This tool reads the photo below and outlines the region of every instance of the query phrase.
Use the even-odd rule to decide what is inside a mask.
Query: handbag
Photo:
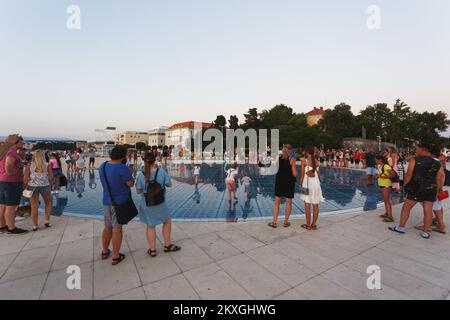
[[[444,191],[438,194],[437,197],[439,201],[441,201],[445,200],[449,198],[449,193],[446,189],[446,191]]]
[[[103,173],[106,185],[114,208],[117,216],[117,220],[119,224],[123,225],[127,225],[131,220],[137,216],[138,211],[132,199],[131,190],[130,191],[128,199],[124,203],[120,204],[116,203],[112,194],[111,189],[106,173],[106,167],[107,161],[103,166]]]
[[[23,191],[22,196],[25,198],[29,199],[32,198],[33,194],[34,194],[35,188],[30,188],[28,187],[24,190]]]
[[[307,188],[304,188],[303,185],[300,191],[301,196],[302,195],[309,196],[310,192],[309,187],[309,177],[307,173],[305,173],[305,177],[307,180]]]

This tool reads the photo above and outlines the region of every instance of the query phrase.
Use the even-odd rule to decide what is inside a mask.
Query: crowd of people
[[[277,171],[275,176],[273,220],[267,225],[272,228],[278,228],[280,205],[285,200],[284,228],[291,227],[290,218],[297,186],[305,209],[305,223],[300,226],[309,231],[318,229],[319,206],[324,200],[321,187],[320,168],[329,166],[344,167],[353,166],[366,171],[367,187],[379,187],[384,198],[385,212],[381,217],[385,223],[394,223],[391,199],[391,192],[405,192],[406,200],[403,205],[399,226],[389,227],[393,232],[404,233],[411,210],[417,203],[422,203],[424,211],[424,224],[418,227],[423,238],[428,239],[432,231],[445,233],[442,204],[446,174],[446,155],[436,146],[424,143],[417,146],[415,154],[399,153],[394,147],[379,153],[370,148],[366,150],[322,150],[311,146],[298,155],[290,145],[284,145],[277,160]],[[127,150],[124,146],[117,145],[112,149],[109,160],[101,164],[98,171],[103,189],[104,225],[102,236],[103,249],[100,256],[105,260],[111,258],[113,266],[126,259],[121,249],[123,234],[123,203],[135,208],[139,220],[147,226],[148,255],[153,258],[158,254],[156,247],[156,226],[162,225],[164,252],[175,252],[182,249],[171,241],[172,220],[166,197],[166,189],[172,186],[171,178],[162,162],[167,161],[168,154],[158,150],[146,151]],[[96,150],[91,146],[85,151],[77,149],[62,153],[39,150],[27,154],[23,149],[23,139],[17,135],[10,135],[0,146],[0,230],[9,234],[22,234],[29,231],[15,226],[17,208],[24,197],[29,199],[31,207],[32,232],[40,228],[38,211],[41,199],[44,203],[43,227],[51,228],[52,202],[51,194],[59,192],[63,175],[61,159],[66,159],[67,175],[83,176],[86,170],[95,168]],[[224,181],[231,213],[239,200],[236,192],[238,183],[243,187],[246,199],[243,209],[251,210],[252,178],[248,171],[240,169],[236,163],[231,163],[224,172]],[[201,179],[201,165],[193,165],[192,175],[198,198],[198,185]],[[131,196],[132,187],[140,197],[135,206]]]

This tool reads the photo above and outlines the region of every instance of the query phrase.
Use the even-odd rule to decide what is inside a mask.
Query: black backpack
[[[163,203],[165,200],[165,187],[161,186],[157,181],[158,171],[159,173],[159,167],[156,171],[156,172],[154,180],[147,183],[147,187],[145,195],[146,205],[148,207],[156,206]]]

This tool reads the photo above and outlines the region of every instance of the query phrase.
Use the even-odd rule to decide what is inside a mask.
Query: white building
[[[195,124],[200,125],[204,128],[209,128],[213,125],[210,123],[204,123],[192,121],[187,122],[179,123],[173,125],[167,129],[165,133],[166,145],[170,147],[171,146],[178,148],[189,149],[193,135]]]
[[[126,131],[121,133],[113,135],[113,140],[118,144],[120,144],[125,145],[123,144],[133,145],[137,143],[143,143],[147,144],[148,142],[148,138],[149,136],[147,132],[130,131]]]
[[[148,132],[148,145],[152,147],[155,146],[165,146],[166,144],[166,131],[169,127],[159,127]]]

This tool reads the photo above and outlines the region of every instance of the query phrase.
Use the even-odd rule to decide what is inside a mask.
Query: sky
[[[0,136],[14,131],[30,136],[83,138],[101,138],[93,130],[113,125],[119,130],[144,130],[189,120],[211,122],[218,114],[242,116],[250,108],[267,109],[282,102],[298,112],[306,112],[316,106],[332,107],[342,102],[350,103],[355,113],[367,106],[379,102],[393,103],[399,97],[417,111],[448,111],[450,104],[450,1],[446,0],[314,0],[157,0],[0,0]],[[78,5],[81,11],[81,30],[68,30],[66,23],[70,15],[66,12],[68,5]],[[376,4],[380,10],[380,29],[372,30],[367,27],[367,8]]]

